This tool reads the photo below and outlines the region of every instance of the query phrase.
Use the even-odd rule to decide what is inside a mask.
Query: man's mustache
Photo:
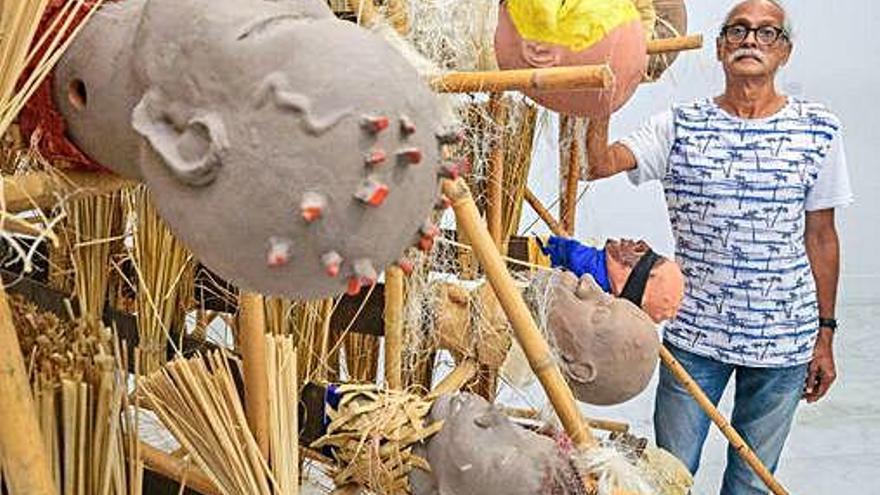
[[[755,58],[762,63],[766,62],[764,53],[759,50],[752,48],[739,48],[730,54],[728,58],[728,62],[734,62],[746,57],[751,57]]]

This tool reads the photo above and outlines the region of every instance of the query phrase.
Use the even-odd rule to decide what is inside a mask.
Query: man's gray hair
[[[764,0],[776,6],[783,14],[783,25],[782,27],[788,40],[792,42],[794,38],[794,32],[793,23],[791,22],[791,18],[783,0]],[[742,4],[750,0],[736,0],[728,10],[724,18],[722,26],[726,25],[733,10]]]

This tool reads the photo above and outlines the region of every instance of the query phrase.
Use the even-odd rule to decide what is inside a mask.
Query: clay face
[[[540,493],[573,494],[583,493],[583,485],[568,461],[559,451],[553,440],[515,425],[499,410],[479,396],[462,392],[461,394],[440,396],[431,410],[430,421],[444,420],[443,428],[429,442],[424,452],[431,467],[431,475],[421,472],[411,477],[414,495],[442,494],[447,495],[484,494],[531,495]]]
[[[560,271],[551,275],[549,280],[548,329],[558,354],[562,360],[561,367],[577,399],[594,405],[611,405],[624,402],[644,390],[657,364],[659,343],[655,326],[650,318],[628,301],[606,294],[589,275],[584,275],[579,281],[573,273]]]
[[[647,62],[645,33],[638,18],[614,28],[600,41],[584,50],[576,51],[562,45],[525,39],[521,36],[508,11],[506,5],[502,4],[499,10],[499,20],[495,38],[496,56],[501,69],[514,69],[580,65],[609,64],[616,79],[610,90],[554,91],[525,91],[528,95],[542,105],[561,113],[598,118],[607,116],[618,109],[629,99],[644,76]]]
[[[674,318],[680,306],[684,290],[684,279],[678,264],[665,257],[652,268],[645,290],[641,308],[657,323]],[[650,248],[643,240],[635,241],[628,239],[610,240],[605,245],[607,255],[606,263],[613,291],[617,296],[621,292],[635,265],[639,260]]]
[[[259,0],[126,1],[96,16],[59,66],[55,83],[56,101],[70,124],[72,137],[85,152],[121,174],[147,181],[162,217],[199,260],[238,286],[268,294],[310,299],[325,297],[373,283],[383,267],[399,258],[406,247],[437,234],[427,220],[436,197],[440,150],[437,135],[446,129],[437,116],[434,96],[403,57],[379,38],[349,23],[336,20],[323,1],[313,0],[270,2]],[[89,93],[87,105],[76,107],[67,97],[67,88],[77,80]],[[114,43],[105,43],[108,32]]]

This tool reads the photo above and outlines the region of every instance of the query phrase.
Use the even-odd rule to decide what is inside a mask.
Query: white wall
[[[779,87],[785,92],[827,104],[843,120],[850,171],[857,202],[839,214],[838,226],[843,246],[843,270],[840,299],[842,303],[880,302],[880,194],[880,162],[873,157],[880,153],[880,84],[880,43],[868,40],[873,30],[880,30],[880,7],[872,0],[799,0],[787,2],[795,33],[795,51],[789,64],[779,76]],[[665,110],[672,103],[718,94],[723,86],[722,72],[714,56],[714,39],[728,2],[694,0],[689,3],[691,32],[702,32],[706,38],[703,51],[684,53],[659,83],[642,86],[634,97],[612,120],[612,137],[618,137],[634,129],[649,115]],[[578,218],[578,238],[641,237],[652,243],[658,251],[670,253],[673,244],[659,184],[646,185],[638,191],[622,176],[594,184],[581,203]],[[537,138],[536,161],[529,181],[538,194],[547,203],[557,196],[558,164],[555,148],[555,119]],[[534,217],[527,207],[523,225],[528,225]],[[539,223],[532,231],[545,232]]]

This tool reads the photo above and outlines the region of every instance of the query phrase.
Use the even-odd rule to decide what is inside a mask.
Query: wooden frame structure
[[[577,447],[587,449],[598,445],[590,427],[580,413],[571,390],[562,375],[511,277],[501,253],[504,247],[501,229],[502,184],[504,176],[503,135],[499,135],[489,161],[488,202],[485,224],[468,188],[462,179],[443,181],[443,191],[451,201],[459,229],[466,235],[509,321],[534,373],[538,377],[567,433]],[[33,441],[39,434],[24,368],[5,298],[5,292],[0,284],[0,380],[0,417],[0,447],[7,462],[4,466],[8,481],[18,493],[54,494],[53,482],[38,442]],[[439,92],[491,92],[490,112],[497,127],[503,128],[506,117],[500,92],[530,89],[561,90],[609,87],[614,77],[607,65],[444,74],[428,81]],[[268,453],[268,397],[265,361],[265,325],[262,295],[241,294],[240,348],[244,365],[245,398],[248,421],[263,454]],[[65,183],[43,173],[10,179],[4,178],[2,195],[7,211],[14,212],[45,206],[60,190],[83,194],[108,192],[124,186],[126,182],[112,175],[74,171]],[[384,294],[384,333],[386,341],[385,381],[389,388],[401,388],[402,317],[404,274],[398,266],[387,267]],[[748,463],[776,495],[787,493],[714,406],[667,349],[661,348],[660,359],[685,386]],[[576,194],[580,176],[579,141],[572,150],[563,196],[562,222],[557,221],[530,190],[525,190],[525,199],[556,235],[573,234],[577,202]],[[206,494],[215,493],[217,489],[199,471],[162,452],[142,446],[146,467],[174,479],[187,478],[193,487]],[[699,48],[703,44],[700,36],[651,41],[647,50],[651,54]],[[477,364],[467,359],[434,391],[456,390],[477,372]],[[347,0],[367,25],[378,15],[371,0]],[[394,27],[403,33],[408,29],[402,1],[388,0]]]

